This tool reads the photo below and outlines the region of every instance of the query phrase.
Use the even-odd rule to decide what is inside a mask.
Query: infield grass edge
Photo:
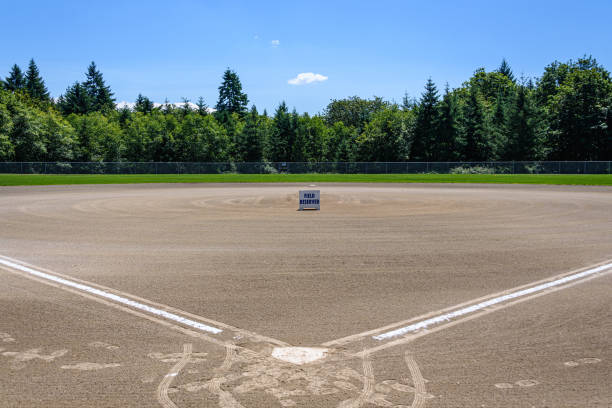
[[[491,175],[437,174],[184,174],[180,175],[168,174],[159,175],[145,174],[121,175],[46,175],[14,174],[0,174],[0,186],[57,185],[90,184],[128,184],[151,183],[317,183],[329,182],[340,183],[473,183],[498,184],[533,184],[556,185],[583,185],[606,186],[612,185],[612,175]]]

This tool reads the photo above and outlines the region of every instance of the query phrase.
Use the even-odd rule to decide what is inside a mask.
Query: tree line
[[[457,161],[532,160],[612,160],[612,82],[609,72],[593,58],[585,56],[576,60],[550,63],[538,79],[516,78],[505,59],[498,69],[490,72],[480,68],[458,88],[439,90],[430,78],[426,83],[422,94],[417,100],[406,95],[400,104],[377,97],[366,99],[355,96],[331,101],[323,112],[315,115],[299,114],[282,101],[271,115],[251,105],[237,74],[228,68],[223,75],[217,104],[211,110],[201,97],[194,105],[185,99],[180,106],[166,102],[158,105],[144,95],[138,95],[133,107],[116,107],[114,93],[93,61],[87,69],[84,81],[72,84],[56,99],[51,98],[35,62],[31,60],[25,73],[15,64],[0,85],[0,161],[223,161],[246,162],[271,161]]]

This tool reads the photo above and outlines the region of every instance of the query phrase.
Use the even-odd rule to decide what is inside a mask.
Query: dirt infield
[[[319,407],[464,407],[608,407],[612,405],[612,277],[608,270],[507,307],[483,309],[483,315],[399,340],[397,346],[379,349],[370,334],[337,341],[364,332],[498,294],[556,276],[604,264],[612,259],[612,187],[320,184],[322,212],[297,212],[297,192],[304,184],[176,185],[0,187],[0,256],[67,279],[222,329],[222,334],[198,333],[180,323],[167,321],[65,285],[50,282],[13,267],[0,265],[0,396],[0,406],[179,406],[261,407],[288,406]],[[324,358],[301,366],[273,358],[272,349],[292,346],[326,348]]]

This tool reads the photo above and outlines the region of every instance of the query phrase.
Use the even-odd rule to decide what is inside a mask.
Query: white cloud
[[[327,81],[328,77],[320,74],[316,74],[311,72],[303,73],[298,74],[295,78],[288,80],[288,83],[292,85],[301,85],[313,83]]]
[[[269,43],[274,47],[278,47],[280,44],[280,40],[273,40]]]

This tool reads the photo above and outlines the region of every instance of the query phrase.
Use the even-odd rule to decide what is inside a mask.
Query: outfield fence
[[[302,174],[310,173],[359,174],[525,174],[611,174],[612,162],[608,161],[518,161],[514,162],[314,162],[144,162],[0,162],[0,173],[21,174],[222,174],[226,173],[249,174],[274,174],[279,173]]]

